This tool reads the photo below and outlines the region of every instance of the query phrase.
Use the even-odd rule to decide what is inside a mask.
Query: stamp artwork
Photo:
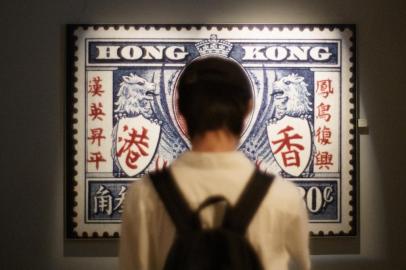
[[[191,147],[184,121],[176,108],[177,90],[177,79],[186,64],[202,56],[213,54],[233,59],[243,67],[251,81],[254,100],[254,111],[246,118],[244,130],[238,148],[261,170],[279,174],[285,179],[296,183],[308,209],[311,234],[316,235],[348,235],[354,231],[354,194],[353,155],[355,150],[353,129],[354,109],[353,59],[355,51],[353,47],[354,31],[349,27],[276,26],[264,25],[250,27],[242,25],[204,26],[170,26],[166,27],[150,26],[114,26],[98,27],[76,26],[73,32],[74,45],[74,92],[73,116],[74,162],[72,179],[74,192],[73,201],[73,232],[78,238],[85,235],[108,236],[118,236],[122,208],[129,185],[147,173],[170,165],[173,160]]]

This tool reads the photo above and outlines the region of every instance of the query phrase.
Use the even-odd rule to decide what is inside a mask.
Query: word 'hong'
[[[117,60],[121,59],[128,60],[161,60],[165,59],[174,60],[183,60],[188,54],[184,46],[149,46],[145,45],[141,46],[132,45],[124,46],[117,46],[109,45],[107,46],[96,46],[98,51],[97,60]]]

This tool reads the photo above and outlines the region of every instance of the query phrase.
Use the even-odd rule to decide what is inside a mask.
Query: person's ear
[[[246,117],[252,112],[253,108],[253,99],[250,99],[248,102],[247,110],[246,111],[244,117]]]

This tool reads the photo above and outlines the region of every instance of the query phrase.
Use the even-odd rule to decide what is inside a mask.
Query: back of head
[[[252,98],[251,84],[247,75],[241,66],[236,61],[222,57],[212,56],[198,58],[186,66],[178,81],[178,107],[180,112],[186,120],[189,135],[191,138],[209,131],[224,129],[236,136],[240,136],[243,128],[244,119],[250,107],[249,105]]]

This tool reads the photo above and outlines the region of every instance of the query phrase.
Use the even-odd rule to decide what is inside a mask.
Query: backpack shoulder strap
[[[188,204],[176,183],[173,178],[171,173],[169,169],[164,169],[150,174],[150,178],[152,181],[153,185],[164,205],[167,212],[171,218],[178,232],[195,230],[200,228],[200,223],[198,218],[190,208]]]
[[[235,206],[227,211],[224,221],[223,226],[239,234],[244,235],[248,226],[268,191],[274,179],[274,175],[271,175],[261,172],[256,168],[253,175],[249,181],[245,188],[241,194]]]

